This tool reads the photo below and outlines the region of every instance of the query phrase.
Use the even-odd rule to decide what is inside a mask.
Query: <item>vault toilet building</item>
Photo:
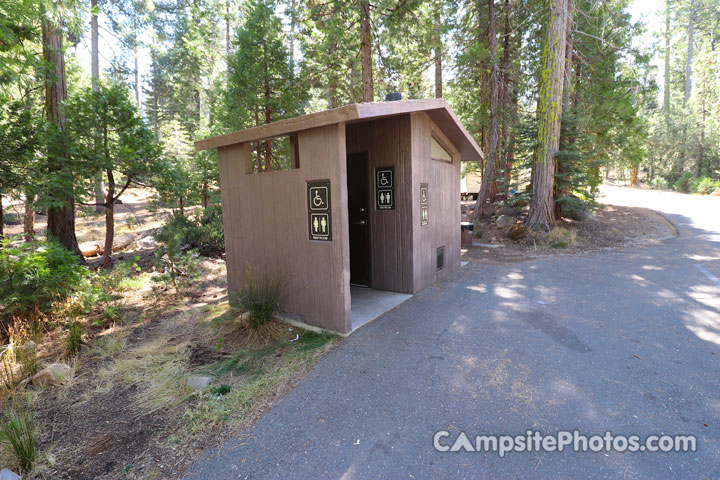
[[[287,281],[281,309],[299,321],[346,334],[374,314],[362,310],[394,300],[391,292],[411,295],[460,267],[460,162],[481,160],[483,154],[444,99],[434,99],[356,104],[254,127],[196,142],[196,151],[218,147],[229,291],[236,291],[246,278],[248,268],[283,273]],[[252,159],[259,141],[289,136],[289,169],[262,171]]]

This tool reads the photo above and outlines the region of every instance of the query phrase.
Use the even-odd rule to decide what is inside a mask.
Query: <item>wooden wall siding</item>
[[[371,267],[371,287],[376,289],[410,293],[414,292],[412,226],[411,222],[412,208],[411,195],[410,114],[362,123],[347,125],[346,136],[347,154],[368,152],[370,187],[368,194]],[[395,198],[395,210],[375,210],[375,167],[394,166]]]
[[[460,154],[454,146],[425,112],[411,113],[412,147],[412,179],[411,183],[413,244],[414,248],[414,279],[413,292],[416,292],[454,271],[460,268]],[[446,147],[453,158],[452,164],[431,159],[431,138],[432,134]],[[420,227],[420,183],[427,183],[429,191],[429,225]],[[436,269],[436,249],[445,246],[445,267],[439,273]]]
[[[247,267],[283,272],[287,277],[287,288],[280,309],[299,315],[306,323],[341,332],[350,332],[349,251],[347,210],[345,124],[337,124],[301,132],[298,136],[300,169],[246,174],[246,166],[250,156],[248,144],[237,144],[219,148],[221,187],[224,216],[229,292],[235,292],[244,281]],[[330,243],[308,240],[306,181],[329,179],[331,184],[333,239]]]

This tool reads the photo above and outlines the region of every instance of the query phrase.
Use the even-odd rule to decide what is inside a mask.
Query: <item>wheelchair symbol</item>
[[[316,190],[315,192],[315,196],[313,198],[313,205],[316,207],[322,207],[324,204],[324,200],[320,197],[319,193],[320,192]]]
[[[320,210],[327,210],[329,206],[328,201],[328,191],[327,187],[310,187],[310,209],[315,211]]]

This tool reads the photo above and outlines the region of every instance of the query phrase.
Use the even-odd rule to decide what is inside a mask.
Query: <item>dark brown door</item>
[[[350,275],[350,283],[356,285],[370,286],[370,247],[368,203],[369,195],[369,181],[368,158],[367,153],[347,155],[348,210],[349,214]]]

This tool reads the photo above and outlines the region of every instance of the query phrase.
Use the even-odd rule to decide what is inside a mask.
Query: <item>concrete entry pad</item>
[[[383,291],[370,288],[355,286],[351,286],[351,308],[352,332],[362,326],[397,306],[406,300],[412,297],[412,295],[389,291]]]

